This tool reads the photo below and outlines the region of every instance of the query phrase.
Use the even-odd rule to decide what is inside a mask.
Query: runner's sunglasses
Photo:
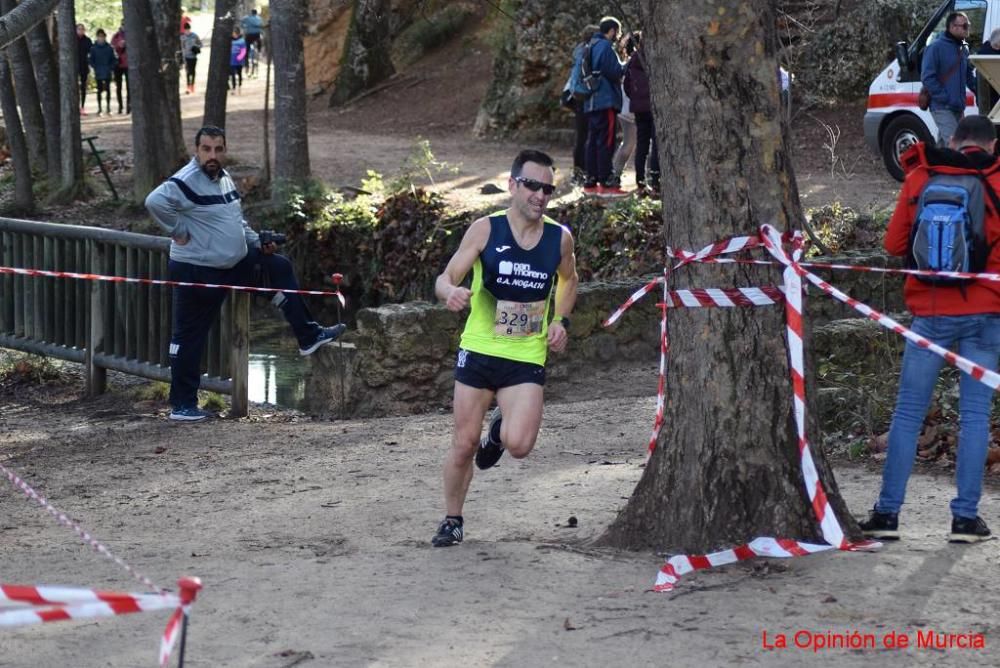
[[[547,196],[551,195],[556,191],[556,186],[552,184],[548,184],[532,179],[524,177],[515,177],[514,180],[519,183],[522,184],[532,192],[537,192],[540,190]]]

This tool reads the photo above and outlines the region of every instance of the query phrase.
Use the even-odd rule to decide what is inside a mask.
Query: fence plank
[[[105,298],[107,293],[103,283],[95,281],[90,283],[90,330],[87,343],[85,361],[86,367],[88,396],[93,397],[104,393],[106,389],[106,369],[98,364],[97,358],[105,348],[106,302]],[[106,266],[104,245],[99,242],[92,241],[89,245],[91,265],[95,269]]]
[[[244,417],[248,415],[249,407],[248,395],[249,359],[249,321],[251,297],[247,292],[236,292],[230,297],[231,311],[228,320],[229,335],[228,340],[229,373],[231,378],[231,408],[230,415],[234,417]]]
[[[72,345],[66,335],[69,321],[65,316],[64,310],[65,302],[65,292],[69,279],[54,279],[53,292],[52,316],[54,329],[52,342],[61,345]],[[67,267],[65,260],[65,254],[66,240],[57,238],[52,239],[53,245],[52,269],[62,270]]]
[[[42,332],[43,340],[49,343],[55,343],[55,326],[54,293],[55,283],[58,279],[51,277],[40,278],[40,284],[42,288]],[[40,237],[42,244],[42,269],[51,270],[55,267],[54,258],[54,239],[50,237]]]
[[[13,333],[14,325],[14,288],[12,275],[4,274],[0,279],[0,333]],[[7,267],[13,266],[13,234],[4,230],[0,235],[0,262]]]

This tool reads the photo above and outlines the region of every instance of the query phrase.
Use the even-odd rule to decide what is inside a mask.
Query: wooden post
[[[230,415],[234,417],[246,417],[249,411],[248,386],[249,364],[249,343],[250,297],[249,293],[241,291],[235,291],[230,297],[231,309],[230,340],[229,338],[230,353],[229,357],[231,366],[230,373],[232,381],[232,391]]]
[[[104,352],[105,320],[104,316],[105,304],[103,282],[93,280],[90,284],[90,328],[86,348],[85,362],[87,377],[87,388],[88,396],[93,397],[103,394],[106,389],[106,370],[102,367],[98,366],[95,359],[97,353]],[[105,265],[105,256],[104,245],[98,241],[90,242],[91,273],[101,273]]]

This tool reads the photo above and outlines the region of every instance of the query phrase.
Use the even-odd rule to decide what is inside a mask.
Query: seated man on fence
[[[171,237],[169,278],[174,281],[226,285],[252,285],[256,268],[260,267],[271,287],[298,290],[298,284],[290,260],[276,253],[275,243],[261,244],[257,233],[251,229],[243,217],[239,194],[231,177],[223,167],[226,155],[225,131],[212,125],[200,128],[195,137],[196,153],[192,160],[151,193],[144,202],[151,215]],[[197,392],[200,382],[200,361],[206,337],[228,292],[225,288],[175,287],[173,291],[173,330],[169,350],[171,365],[170,420],[200,421],[210,415],[197,407]],[[322,327],[314,322],[301,295],[277,292],[273,301],[283,312],[299,342],[300,354],[307,355],[340,336],[346,326]]]
[[[891,254],[905,257],[909,267],[929,271],[1000,272],[1000,165],[994,152],[997,140],[993,123],[984,116],[969,116],[959,122],[948,150],[918,143],[902,159],[907,175],[887,230],[884,246]],[[1000,348],[1000,282],[911,275],[905,280],[904,297],[908,310],[913,314],[912,331],[988,370],[996,370]],[[897,400],[890,428],[881,491],[868,520],[859,524],[866,535],[876,538],[898,540],[898,517],[915,457],[918,439],[944,358],[907,339],[903,357]],[[977,513],[990,434],[991,388],[963,372],[959,381],[960,430],[956,460],[956,496],[950,503],[953,520],[949,541],[968,543],[992,538],[990,530]]]

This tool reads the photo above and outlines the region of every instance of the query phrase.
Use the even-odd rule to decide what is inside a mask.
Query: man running
[[[479,469],[490,469],[506,451],[519,460],[532,451],[541,424],[547,348],[559,353],[566,348],[570,315],[576,299],[578,282],[573,239],[568,230],[543,214],[555,189],[553,159],[540,151],[524,150],[514,159],[508,183],[512,203],[506,211],[476,220],[467,231],[459,248],[435,283],[437,297],[453,312],[472,306],[462,336],[455,369],[453,445],[445,460],[443,471],[446,515],[431,543],[436,547],[451,546],[463,541],[463,506],[473,473],[473,460]],[[498,406],[491,417],[486,437],[480,438],[484,417],[495,396]],[[460,286],[471,268],[473,272],[471,289]],[[552,305],[553,284],[556,273],[555,299]]]

